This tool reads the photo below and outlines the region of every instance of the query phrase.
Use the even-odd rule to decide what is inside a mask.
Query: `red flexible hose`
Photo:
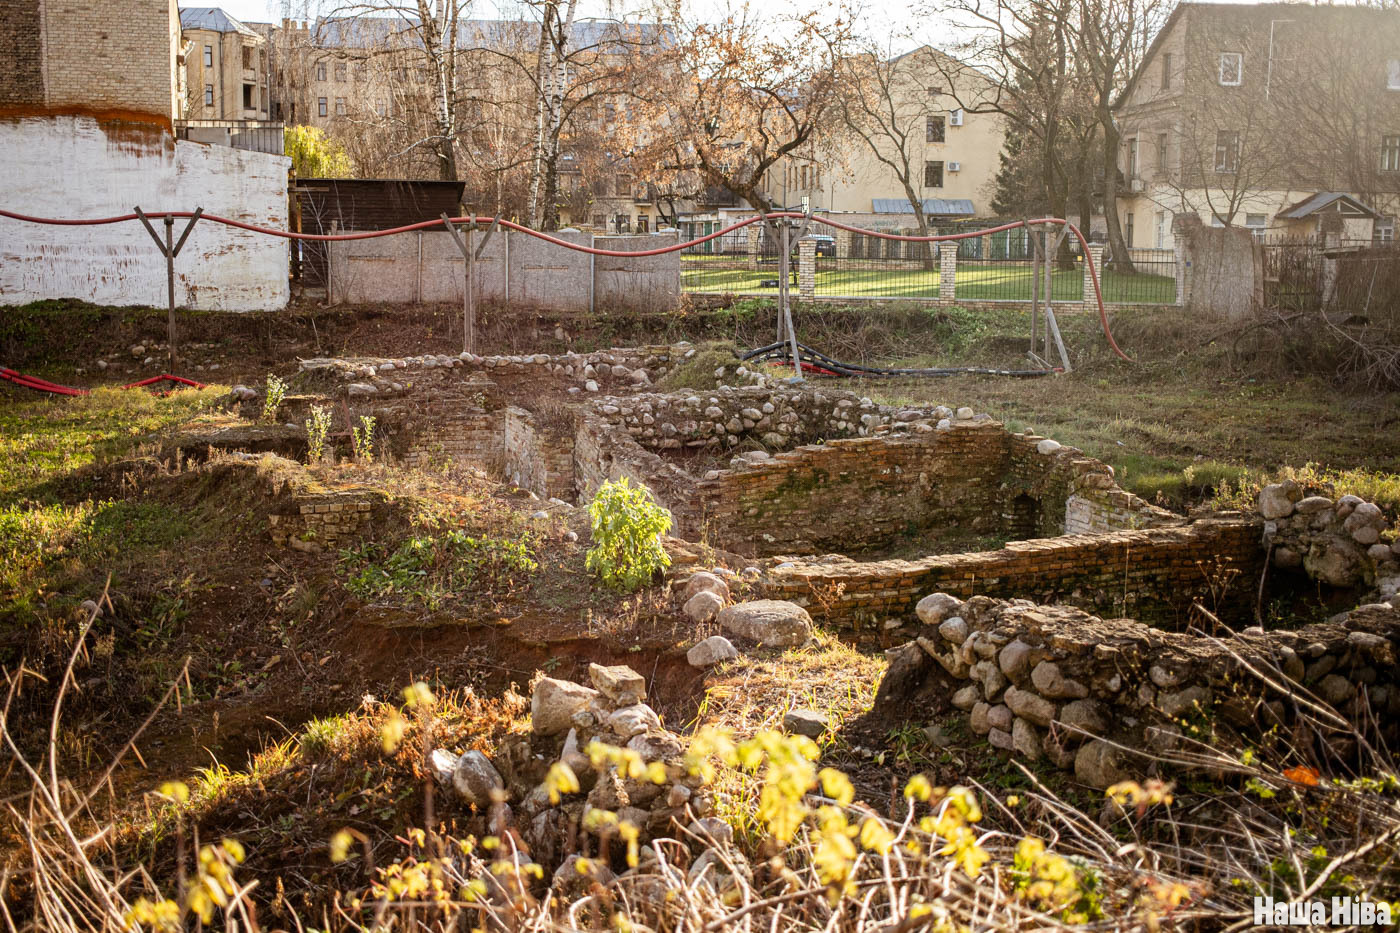
[[[0,367],[0,378],[19,386],[30,390],[71,397],[90,395],[90,390],[62,385],[37,377],[25,375],[7,367]],[[207,387],[203,383],[166,373],[155,376],[125,385],[123,389],[142,388],[162,382],[168,382],[201,389]]]
[[[895,234],[850,226],[821,215],[811,215],[810,220],[841,230],[882,239],[910,242],[942,242],[976,238],[1020,227],[1028,229],[1033,225],[1056,224],[1064,226],[1079,242],[1091,275],[1100,322],[1110,347],[1122,359],[1133,362],[1118,346],[1109,325],[1097,271],[1089,254],[1087,240],[1076,226],[1064,219],[1048,217],[1008,223],[991,228],[961,233],[924,236]],[[693,240],[648,250],[630,251],[602,249],[573,243],[504,219],[499,219],[499,226],[520,232],[565,248],[593,255],[619,258],[656,256],[693,247],[765,219],[764,215],[755,215]],[[437,227],[441,220],[425,221],[388,229],[340,234],[307,234],[275,229],[206,213],[199,218],[239,229],[289,239],[323,242],[368,239]],[[135,213],[95,219],[64,219],[37,217],[0,209],[0,217],[36,224],[68,226],[104,225],[139,219]],[[455,217],[451,222],[484,224],[497,223],[493,217]],[[166,217],[187,218],[194,216],[192,211],[146,213],[148,218]],[[787,219],[808,217],[801,212],[785,211],[766,215],[768,219]]]

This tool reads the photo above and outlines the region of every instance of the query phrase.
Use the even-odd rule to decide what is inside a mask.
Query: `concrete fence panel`
[[[598,308],[649,311],[669,310],[678,306],[680,295],[680,255],[679,251],[655,256],[629,258],[596,256],[594,307]],[[593,244],[598,248],[632,252],[672,246],[679,242],[679,234],[673,232],[639,236],[596,237]]]

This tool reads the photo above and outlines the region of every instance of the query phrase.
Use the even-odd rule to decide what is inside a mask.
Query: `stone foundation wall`
[[[1344,621],[1266,633],[1256,628],[1214,640],[1194,634],[1164,632],[1130,619],[1105,620],[1070,608],[1037,606],[1023,600],[1004,602],[979,596],[965,602],[932,596],[915,641],[891,652],[891,666],[875,703],[894,712],[908,706],[910,719],[919,715],[915,696],[951,696],[954,707],[967,711],[973,732],[987,736],[992,745],[1030,760],[1048,759],[1096,788],[1152,772],[1157,764],[1113,744],[1166,756],[1191,741],[1212,745],[1235,733],[1259,742],[1273,726],[1291,727],[1297,717],[1294,695],[1302,686],[1341,713],[1342,725],[1377,720],[1392,733],[1399,706],[1400,611],[1384,605],[1361,607]]]
[[[511,406],[502,413],[503,428],[501,434],[504,450],[504,476],[510,482],[521,488],[530,490],[544,498],[559,498],[566,501],[572,500],[575,492],[574,459],[574,438],[568,433],[552,433],[541,429],[530,412]]]
[[[1062,533],[1068,525],[1085,532],[1178,523],[1180,519],[1117,488],[1109,467],[1044,437],[1008,434],[999,424],[966,408],[896,409],[842,392],[794,392],[761,388],[721,389],[705,393],[601,398],[593,405],[587,440],[578,447],[575,468],[581,495],[590,497],[601,482],[621,476],[646,484],[675,517],[677,533],[747,555],[845,552],[906,545],[934,552],[947,545],[960,550],[972,538],[1024,538]],[[728,450],[739,450],[724,469],[703,469]],[[687,457],[700,457],[700,467],[687,464]]]
[[[294,494],[291,510],[269,514],[268,521],[270,535],[275,545],[311,553],[332,552],[339,546],[365,535],[371,523],[375,498],[368,494],[350,491],[318,494],[314,493]]]
[[[762,587],[765,596],[797,602],[826,624],[861,627],[884,620],[908,621],[920,596],[939,590],[964,598],[974,595],[1030,597],[1042,602],[1063,603],[1114,615],[1128,615],[1169,627],[1185,617],[1195,599],[1227,616],[1251,606],[1264,555],[1258,545],[1260,523],[1233,516],[1182,526],[1011,542],[1001,550],[925,557],[921,559],[861,562],[835,556],[780,565],[766,574]]]
[[[1332,490],[1308,489],[1291,480],[1265,487],[1258,496],[1258,510],[1265,520],[1263,544],[1271,550],[1273,564],[1281,570],[1303,572],[1310,578],[1332,587],[1347,588],[1375,587],[1381,599],[1394,599],[1400,591],[1400,538],[1379,506],[1352,495],[1344,495],[1334,501],[1328,494]]]

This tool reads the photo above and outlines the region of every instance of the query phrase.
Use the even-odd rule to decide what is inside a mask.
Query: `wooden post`
[[[163,241],[139,206],[133,209],[166,259],[168,308],[168,336],[169,370],[172,374],[176,370],[178,363],[176,318],[175,313],[175,286],[174,260],[185,244],[195,225],[202,215],[202,207],[197,207],[179,238],[178,242],[174,242],[173,233],[174,217],[171,213],[164,214],[163,221],[165,230]]]

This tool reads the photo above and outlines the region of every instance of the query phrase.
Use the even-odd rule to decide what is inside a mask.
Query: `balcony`
[[[175,122],[176,135],[178,139],[207,144],[280,155],[284,154],[284,124],[280,122],[253,120],[183,120]]]

